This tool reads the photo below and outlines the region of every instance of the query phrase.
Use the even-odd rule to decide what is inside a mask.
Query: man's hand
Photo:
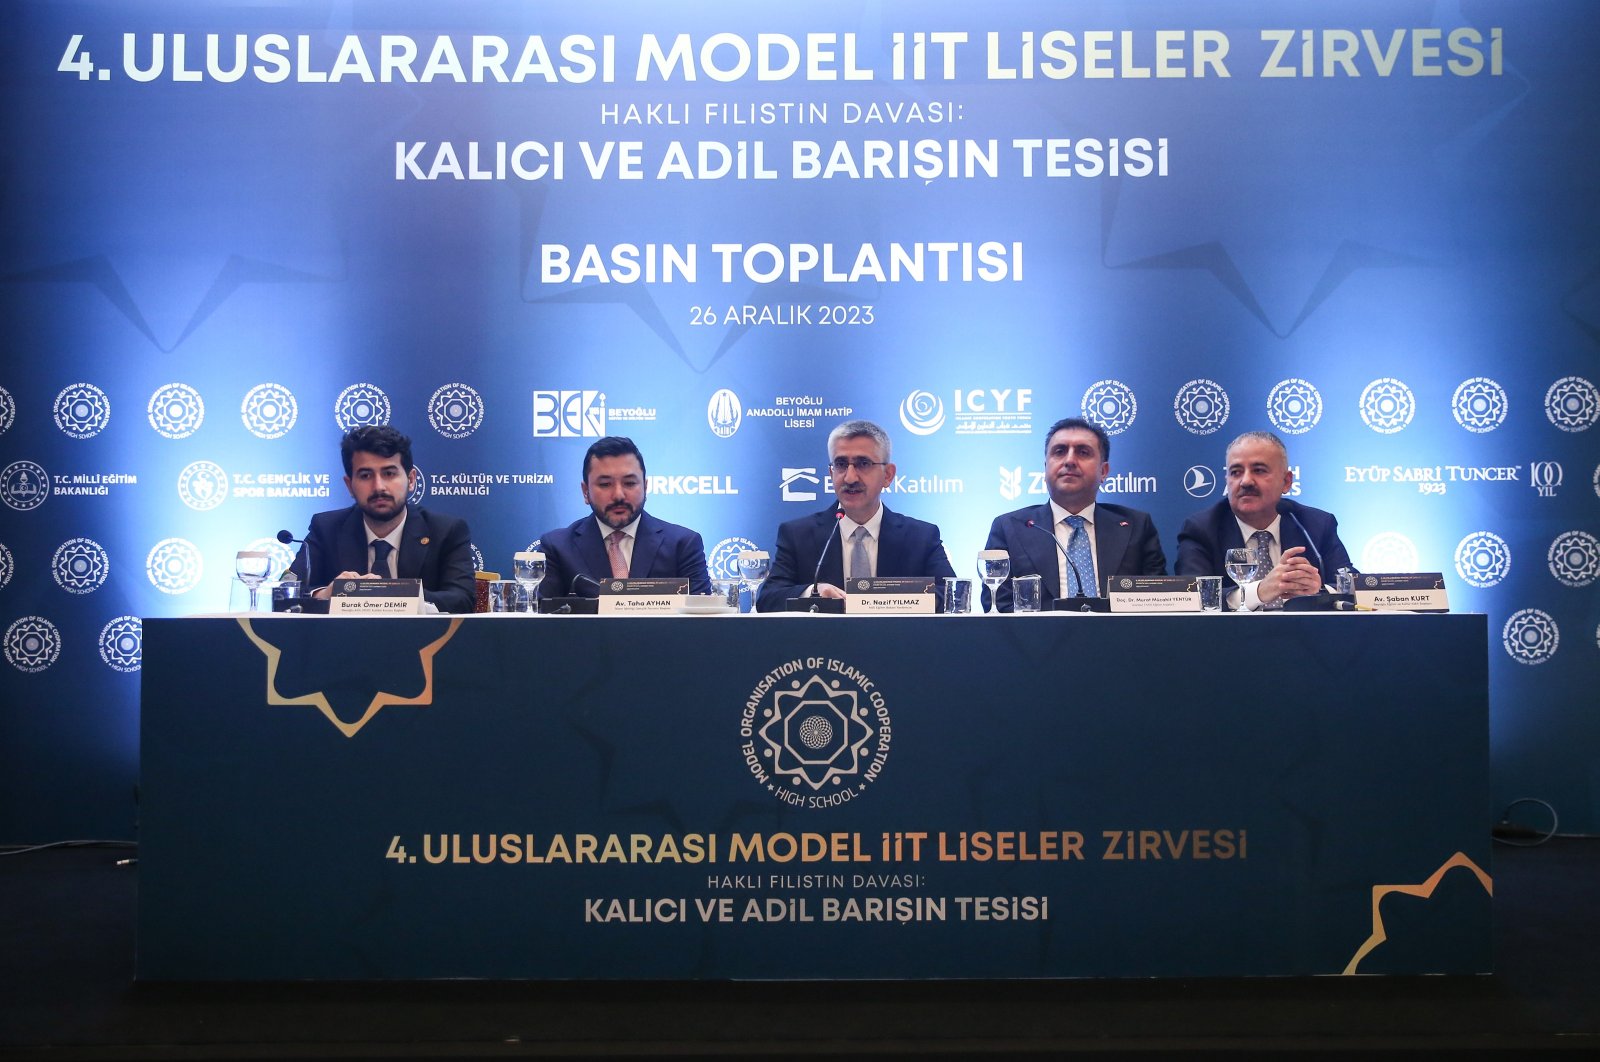
[[[845,599],[846,593],[840,588],[832,584],[824,583],[817,583],[815,590],[815,596],[836,599]]]
[[[368,573],[358,573],[351,571],[345,571],[338,574],[332,582],[338,582],[350,579],[358,579],[365,580],[376,579],[381,577]],[[332,583],[314,591],[312,597],[321,600],[329,600],[332,595]]]
[[[1318,571],[1303,555],[1306,551],[1306,547],[1295,546],[1284,551],[1278,563],[1261,582],[1257,590],[1258,596],[1263,605],[1275,604],[1292,597],[1313,595],[1322,591],[1323,581]]]

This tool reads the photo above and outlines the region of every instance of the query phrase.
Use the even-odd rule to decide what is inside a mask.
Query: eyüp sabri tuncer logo
[[[855,799],[880,777],[890,751],[892,723],[886,699],[873,680],[854,666],[832,657],[793,658],[773,668],[757,683],[747,698],[739,719],[739,751],[752,778],[776,799],[796,808],[833,808]]]

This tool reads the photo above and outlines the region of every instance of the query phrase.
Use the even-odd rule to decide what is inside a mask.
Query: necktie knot
[[[1273,537],[1269,531],[1259,530],[1252,535],[1252,549],[1263,562],[1270,560]]]

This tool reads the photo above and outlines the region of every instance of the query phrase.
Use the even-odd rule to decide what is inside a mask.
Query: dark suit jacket
[[[759,612],[783,611],[788,600],[800,596],[810,586],[825,544],[832,538],[817,581],[844,586],[842,545],[838,537],[836,508],[831,506],[821,512],[783,523],[778,530],[777,550],[769,579],[763,584],[757,604]],[[879,535],[876,571],[880,577],[954,577],[937,526],[885,509]]]
[[[710,594],[712,589],[701,536],[693,530],[655,518],[646,511],[641,514],[636,533],[629,575],[638,578],[687,577],[692,594]],[[611,569],[604,538],[592,513],[566,527],[550,531],[541,537],[541,548],[546,558],[547,574],[540,591],[542,597],[573,594],[573,578],[581,573],[597,580],[609,580]]]
[[[1228,549],[1243,548],[1246,544],[1228,502],[1224,500],[1189,517],[1179,533],[1175,573],[1181,575],[1221,575],[1226,593],[1237,585],[1224,572],[1225,554]],[[1282,504],[1286,510],[1280,520],[1280,542],[1283,549],[1299,546],[1315,546],[1304,554],[1309,562],[1317,566],[1325,585],[1333,583],[1335,574],[1340,567],[1353,567],[1345,547],[1338,536],[1336,519],[1331,513],[1285,499]],[[1311,537],[1310,543],[1289,514],[1292,510]]]
[[[1114,575],[1166,575],[1166,560],[1150,514],[1134,509],[1096,501],[1095,528],[1095,580],[1102,596],[1107,578]],[[994,520],[984,549],[1005,549],[1011,557],[1011,576],[1040,574],[1045,602],[1065,595],[1060,583],[1053,510],[1048,502],[1001,515]],[[1012,611],[1012,593],[1009,578],[997,591],[998,611]],[[1034,527],[1026,526],[1031,518]]]
[[[464,521],[408,505],[402,540],[394,568],[400,578],[421,578],[425,599],[445,613],[471,613],[475,603],[474,572],[468,526]],[[309,589],[329,585],[341,571],[365,572],[367,565],[367,544],[362,512],[354,505],[344,509],[318,513],[312,517],[309,531],[292,567]]]

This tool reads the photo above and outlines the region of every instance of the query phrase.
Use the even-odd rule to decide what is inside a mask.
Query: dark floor
[[[108,849],[53,850],[0,858],[0,1056],[49,1059],[621,1057],[652,1055],[863,1056],[1171,1053],[1181,1051],[1514,1051],[1600,1048],[1600,841],[1558,840],[1538,848],[1497,848],[1495,867],[1496,973],[1490,977],[1132,981],[873,983],[681,983],[133,984],[136,868],[115,866],[128,852]]]

